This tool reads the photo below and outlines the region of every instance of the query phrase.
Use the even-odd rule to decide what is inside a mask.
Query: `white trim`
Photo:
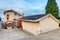
[[[48,16],[50,15],[47,15],[43,17],[36,20],[34,21],[38,21],[43,19],[47,17]]]
[[[41,18],[36,20],[37,21],[41,20],[49,16],[53,18],[56,22],[60,23],[59,20],[58,20],[53,16],[50,14],[47,15]]]
[[[50,14],[49,14],[45,16],[36,20],[21,20],[24,21],[36,22],[45,18],[49,16],[53,18],[56,22],[60,23],[59,20],[58,20],[53,16]]]
[[[36,22],[35,20],[21,20],[24,21]]]
[[[53,19],[59,23],[60,23],[60,21],[50,14],[49,14]]]

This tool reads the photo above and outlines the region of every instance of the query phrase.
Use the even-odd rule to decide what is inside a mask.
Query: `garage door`
[[[45,26],[41,26],[40,31],[42,33],[43,33],[55,30],[60,27],[57,26],[54,26],[50,25],[52,26],[48,25],[50,26],[46,25]]]
[[[40,22],[40,32],[42,33],[52,31],[57,29],[58,27],[59,29],[58,23],[54,20],[51,18],[47,19],[49,18],[47,18],[41,21]]]
[[[42,27],[40,30],[41,33],[50,32],[48,31],[52,31],[56,28],[53,29],[49,27]]]

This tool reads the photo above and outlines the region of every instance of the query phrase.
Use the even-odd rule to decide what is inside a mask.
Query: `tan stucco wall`
[[[23,15],[19,16],[19,14],[15,15],[15,13],[13,12],[6,12],[4,16],[5,23],[7,21],[15,21],[12,19],[17,19],[18,21],[18,19],[23,17]],[[7,14],[9,14],[9,20],[7,20]]]
[[[19,16],[18,15],[14,15],[14,19],[18,19]]]
[[[17,19],[18,21],[18,19],[23,17],[23,15],[19,16],[20,15],[14,15],[14,19]]]
[[[35,23],[27,22],[22,22],[23,30],[25,30],[35,35],[37,35],[37,30],[39,23]]]
[[[50,31],[55,30],[58,28],[59,28],[59,23],[56,22],[53,18],[49,17],[46,18],[39,21],[41,22],[36,23],[26,22],[22,22],[23,30],[25,30],[35,35],[35,36],[41,33],[42,33]]]
[[[59,23],[57,23],[54,19],[49,16],[49,17],[46,18],[40,21],[40,26],[39,24],[40,29],[39,27],[41,33],[42,33],[54,30],[58,28],[59,28]]]
[[[4,16],[4,20],[7,21],[13,21],[14,16],[14,12],[6,12],[6,14]],[[9,20],[7,20],[7,14],[9,14]]]

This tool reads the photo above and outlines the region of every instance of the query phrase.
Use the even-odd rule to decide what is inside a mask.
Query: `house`
[[[47,32],[58,29],[59,27],[59,21],[54,17],[50,14],[42,14],[38,15],[33,15],[24,17],[19,20],[22,20],[22,26],[23,30],[28,32],[29,33],[33,34],[35,36],[40,34],[41,33]]]
[[[19,13],[13,10],[6,10],[4,13],[4,19],[8,26],[11,26],[14,21],[18,20],[18,19],[23,17],[23,14],[19,14]]]

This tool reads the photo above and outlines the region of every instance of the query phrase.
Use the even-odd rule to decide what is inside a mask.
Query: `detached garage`
[[[50,14],[42,14],[38,15],[33,15],[24,17],[21,19],[19,20],[22,20],[22,24],[23,30],[24,30],[36,36],[37,35],[41,33],[47,32],[55,30],[59,28],[59,21],[54,17]]]

